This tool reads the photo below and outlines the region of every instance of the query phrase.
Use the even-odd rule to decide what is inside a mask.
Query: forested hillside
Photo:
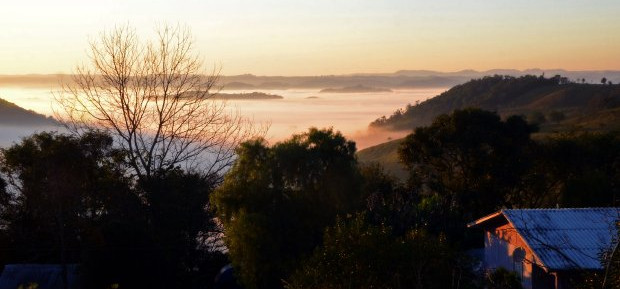
[[[451,112],[456,109],[472,107],[495,111],[503,117],[516,114],[525,116],[529,122],[539,124],[542,131],[573,130],[584,130],[593,131],[617,129],[620,125],[620,87],[609,82],[602,84],[591,84],[572,82],[565,78],[558,75],[550,78],[529,75],[518,77],[495,75],[473,80],[453,88],[435,97],[423,102],[414,104],[398,110],[388,117],[382,117],[372,122],[370,126],[385,128],[393,130],[411,130],[418,126],[427,125],[438,115]]]
[[[620,85],[611,83],[591,84],[571,82],[566,78],[559,76],[548,78],[532,75],[517,77],[494,75],[472,80],[462,85],[458,85],[443,93],[426,101],[400,109],[390,116],[380,118],[371,123],[371,126],[392,130],[413,130],[417,127],[429,125],[435,117],[460,109],[471,107],[494,111],[505,118],[511,115],[522,115],[529,123],[538,125],[539,131],[532,137],[540,139],[555,133],[600,132],[616,131],[620,129]],[[389,173],[402,180],[406,178],[403,165],[398,162],[397,151],[398,147],[403,140],[398,139],[359,151],[357,155],[362,163],[376,162],[382,164]]]

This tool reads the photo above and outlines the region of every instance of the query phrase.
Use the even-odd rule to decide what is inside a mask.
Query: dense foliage
[[[346,219],[338,218],[336,224],[326,230],[323,243],[290,279],[287,283],[287,288],[331,288],[335,289],[354,288],[450,288],[451,284],[456,283],[457,276],[454,275],[454,253],[443,236],[433,236],[419,230],[411,230],[401,237],[397,237],[391,232],[390,227],[370,225],[361,214]]]
[[[421,217],[425,223],[437,232],[446,232],[452,237],[461,239],[465,229],[465,223],[503,207],[511,205],[510,201],[523,190],[521,179],[530,165],[526,155],[531,144],[530,133],[535,130],[520,117],[512,117],[503,122],[495,113],[474,109],[456,110],[450,115],[439,116],[430,126],[417,128],[414,133],[407,136],[399,151],[402,161],[410,171],[409,187],[424,196],[420,204],[424,208]]]
[[[150,178],[135,179],[127,168],[125,151],[114,148],[112,137],[94,130],[79,137],[52,133],[36,134],[0,152],[0,263],[80,263],[86,288],[106,288],[115,283],[123,288],[203,288],[211,284],[219,268],[231,259],[237,279],[247,288],[519,288],[518,277],[501,269],[484,276],[466,251],[481,246],[481,232],[466,228],[466,223],[503,207],[569,207],[619,205],[620,137],[618,133],[584,133],[562,134],[536,141],[530,138],[536,128],[518,116],[503,119],[495,113],[476,109],[463,109],[437,117],[430,126],[418,128],[400,144],[399,156],[408,169],[409,181],[401,183],[376,164],[359,165],[355,153],[355,144],[332,129],[313,129],[270,146],[262,139],[244,142],[237,149],[237,158],[221,184],[215,178],[177,168],[153,172]],[[604,278],[609,288],[617,288],[619,253],[602,252],[603,261],[610,265],[607,278],[600,272],[575,279],[585,288],[599,288]],[[217,241],[224,236],[225,248]]]
[[[5,232],[10,236],[12,245],[7,253],[14,261],[43,262],[77,262],[80,256],[81,239],[86,238],[91,224],[99,222],[113,215],[117,218],[134,218],[130,215],[135,211],[126,206],[135,206],[138,202],[136,196],[132,195],[122,172],[113,161],[118,153],[111,148],[112,141],[108,136],[93,132],[79,139],[67,136],[48,133],[37,134],[23,140],[21,144],[2,150],[2,160],[0,169],[11,185],[3,196],[3,220],[6,224]]]
[[[238,159],[211,199],[216,207],[226,233],[226,241],[233,264],[240,272],[239,276],[247,288],[281,288],[281,279],[287,276],[298,264],[300,258],[309,253],[321,242],[324,228],[332,223],[336,215],[351,212],[361,206],[360,189],[360,177],[355,156],[355,143],[346,140],[341,134],[330,130],[320,130],[312,128],[309,132],[294,136],[289,140],[268,147],[263,140],[250,141],[242,144],[237,151]]]
[[[205,247],[205,233],[213,232],[215,225],[206,206],[214,183],[195,174],[174,170],[155,175],[147,182],[135,183],[128,176],[122,150],[114,149],[111,136],[98,132],[90,132],[80,137],[51,133],[36,134],[11,147],[1,151],[0,171],[3,175],[0,185],[7,181],[9,186],[0,186],[0,240],[2,244],[2,263],[52,263],[65,264],[80,263],[84,285],[88,288],[106,288],[113,284],[130,288],[151,288],[202,287],[211,282],[204,274],[213,276],[225,260],[222,255]]]

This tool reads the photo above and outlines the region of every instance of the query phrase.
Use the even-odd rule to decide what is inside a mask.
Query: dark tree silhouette
[[[362,207],[363,203],[360,193],[360,178],[355,155],[355,144],[345,139],[341,134],[330,129],[321,130],[313,128],[306,133],[294,136],[289,140],[269,146],[262,140],[245,142],[237,149],[238,157],[234,165],[212,197],[212,203],[217,207],[217,214],[225,229],[225,238],[232,262],[246,288],[280,288],[282,279],[287,277],[298,264],[300,257],[311,252],[321,241],[324,228],[332,223],[336,215],[347,213]]]
[[[257,132],[249,121],[228,108],[225,101],[210,100],[219,75],[213,72],[206,76],[199,56],[194,53],[192,36],[188,28],[165,25],[157,29],[157,38],[151,42],[142,42],[133,28],[125,26],[102,33],[99,38],[90,43],[89,64],[78,67],[72,81],[64,84],[62,92],[55,97],[59,105],[57,115],[72,132],[79,134],[94,128],[103,129],[114,137],[117,146],[126,151],[126,160],[137,178],[144,180],[159,172],[180,167],[200,172],[205,178],[219,174],[232,163],[235,147],[244,140],[262,134],[263,130]]]

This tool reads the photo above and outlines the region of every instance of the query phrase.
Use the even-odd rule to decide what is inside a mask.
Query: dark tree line
[[[112,283],[127,288],[151,288],[204,287],[212,282],[212,277],[225,262],[224,255],[208,248],[205,235],[218,230],[207,207],[209,196],[214,187],[214,182],[199,175],[175,169],[155,174],[149,180],[136,182],[128,175],[122,150],[115,149],[110,135],[92,131],[79,137],[50,133],[39,133],[24,139],[21,143],[1,151],[0,170],[3,176],[0,188],[0,238],[3,263],[33,263],[80,264],[85,288],[108,288]]]
[[[330,130],[313,130],[271,147],[262,142],[246,143],[240,147],[238,160],[214,195],[213,201],[224,224],[231,259],[243,284],[249,288],[473,288],[481,286],[514,286],[514,275],[499,273],[486,280],[472,272],[472,261],[464,252],[469,249],[481,246],[483,233],[466,229],[466,223],[502,208],[607,206],[618,205],[618,165],[620,161],[620,139],[617,134],[566,134],[540,140],[531,139],[536,127],[517,115],[502,120],[496,113],[475,109],[464,109],[438,117],[430,126],[417,128],[403,143],[399,153],[411,176],[405,185],[397,182],[377,165],[360,166],[353,157],[354,146],[343,146],[346,142],[341,135]],[[348,200],[351,206],[340,206],[342,200]],[[329,171],[333,167],[339,167],[338,171]]]
[[[50,133],[36,134],[0,152],[0,242],[2,263],[80,263],[87,288],[105,288],[113,284],[131,288],[196,288],[208,286],[221,266],[231,260],[240,283],[248,288],[467,288],[514,286],[514,276],[501,272],[484,279],[473,270],[475,264],[464,251],[481,245],[481,233],[465,229],[467,222],[502,208],[608,206],[619,205],[620,137],[617,133],[597,134],[566,134],[544,139],[531,139],[537,128],[520,117],[500,118],[496,113],[474,109],[464,109],[438,117],[430,126],[417,128],[403,143],[399,153],[411,176],[406,183],[399,183],[378,165],[362,165],[357,162],[355,144],[332,129],[313,129],[272,145],[260,139],[245,142],[237,147],[237,159],[222,181],[177,168],[156,172],[144,180],[130,177],[123,150],[113,147],[112,138],[104,133],[90,132],[79,137]],[[216,250],[213,236],[223,232],[228,255]],[[618,267],[611,266],[610,272],[617,275]],[[219,218],[222,228],[213,220]]]

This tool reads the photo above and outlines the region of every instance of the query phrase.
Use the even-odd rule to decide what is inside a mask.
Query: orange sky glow
[[[610,0],[595,1],[486,1],[480,0],[464,1],[452,0],[435,3],[428,1],[396,0],[381,1],[365,0],[341,0],[291,1],[259,0],[205,1],[191,0],[175,1],[117,0],[93,2],[70,0],[48,1],[25,0],[4,4],[0,12],[0,44],[0,74],[71,73],[76,65],[86,61],[86,50],[89,40],[97,37],[98,33],[119,24],[131,24],[147,39],[156,23],[180,23],[191,27],[196,41],[196,49],[204,58],[206,64],[222,66],[222,75],[250,73],[261,75],[318,75],[363,72],[391,72],[403,69],[426,69],[444,71],[468,69],[484,70],[498,68],[526,69],[530,68],[582,70],[620,70],[620,19],[616,16],[620,8],[620,1]]]

